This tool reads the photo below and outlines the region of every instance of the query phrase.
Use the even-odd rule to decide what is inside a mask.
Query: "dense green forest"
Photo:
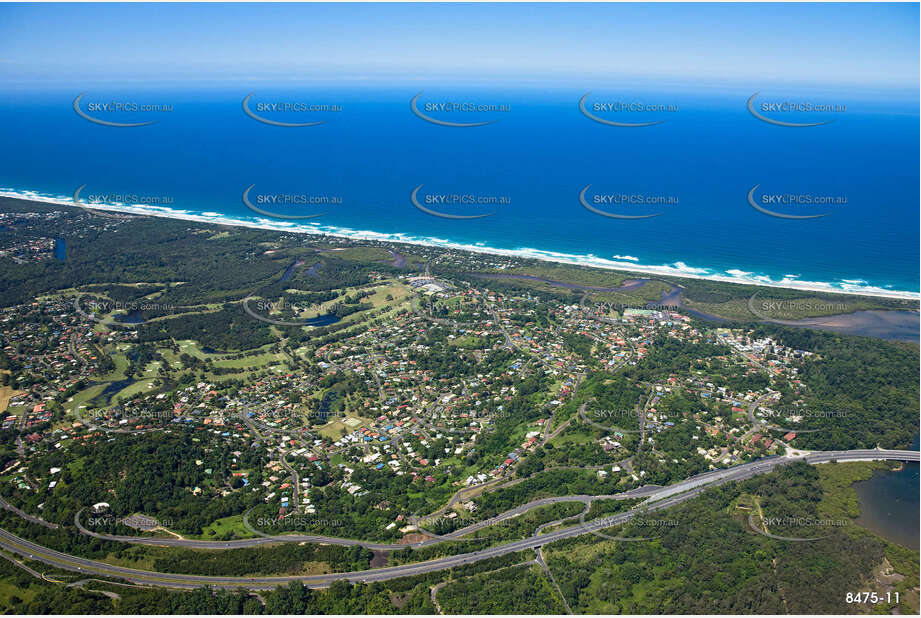
[[[554,591],[550,582],[536,564],[507,569],[499,572],[479,574],[468,579],[451,583],[439,591],[436,599],[447,614],[564,614],[565,610],[559,598]]]
[[[471,580],[481,574],[498,572],[531,559],[530,552],[520,552],[442,571],[369,584],[336,581],[329,588],[313,590],[296,581],[269,591],[215,591],[205,588],[189,591],[148,588],[92,581],[84,587],[62,587],[34,577],[7,560],[0,559],[0,605],[6,614],[120,614],[125,615],[148,614],[244,614],[249,615],[272,614],[296,615],[317,614],[435,614],[435,608],[431,603],[431,588],[440,582],[460,583]],[[105,597],[100,591],[115,593],[116,598]],[[70,574],[58,573],[57,577],[73,579]],[[26,562],[41,571],[43,566]],[[522,589],[517,599],[524,599]]]
[[[852,523],[825,528],[819,541],[794,543],[754,533],[748,522],[751,511],[741,508],[757,499],[767,519],[789,517],[807,521],[842,516],[850,481],[860,477],[847,472],[856,464],[829,464],[829,471],[795,463],[770,474],[710,490],[693,500],[661,512],[646,513],[645,518],[670,523],[654,529],[635,523],[606,531],[626,538],[654,537],[644,542],[616,542],[585,535],[545,546],[548,564],[565,598],[576,613],[856,613],[862,608],[845,602],[845,591],[873,589],[874,570],[886,559],[906,578],[897,589],[902,591],[902,613],[916,612],[904,592],[918,581],[918,553],[886,542]],[[439,584],[434,598],[445,613],[562,613],[561,599],[542,570],[532,561],[534,553],[521,552],[444,571],[374,584],[337,583],[325,590],[310,590],[297,583],[254,595],[247,592],[169,591],[127,587],[95,582],[88,588],[117,592],[118,600],[90,590],[57,586],[37,579],[7,561],[0,561],[0,589],[7,611],[38,613],[245,613],[322,614],[333,613],[436,613],[430,599],[431,587]],[[269,554],[246,556],[235,550],[214,559],[226,566],[203,569],[212,573],[252,571]],[[333,559],[342,548],[319,548],[311,557],[294,546],[275,554],[284,563]],[[157,569],[187,571],[196,552],[183,550],[155,563]],[[800,538],[815,533],[809,526],[783,532]],[[609,513],[609,509],[591,509],[588,520]],[[352,559],[367,560],[356,547]]]
[[[233,228],[234,234],[217,233],[221,228],[165,218],[132,217],[115,226],[88,226],[88,220],[100,221],[78,208],[39,205],[0,197],[0,204],[7,212],[36,212],[65,211],[67,216],[42,222],[42,234],[64,237],[67,241],[67,260],[42,260],[23,264],[0,260],[0,289],[4,290],[0,303],[5,306],[26,302],[41,294],[86,286],[114,301],[124,303],[141,299],[143,293],[158,293],[150,301],[158,306],[142,312],[144,319],[179,312],[210,303],[234,303],[221,310],[150,325],[144,330],[147,341],[162,338],[164,333],[177,338],[191,338],[197,333],[220,349],[238,350],[261,345],[266,336],[266,324],[246,319],[239,301],[257,291],[262,298],[279,299],[287,289],[308,292],[307,301],[326,299],[331,290],[367,284],[369,271],[397,271],[386,263],[345,260],[328,251],[322,252],[324,242],[318,238],[315,248],[283,249],[284,242],[304,237],[246,228]],[[3,233],[25,239],[38,234],[26,226],[9,226]],[[344,304],[336,310],[343,315],[368,307],[357,303]],[[302,257],[315,266],[298,268],[291,267]],[[239,332],[238,337],[220,335],[227,328]],[[124,284],[145,283],[139,288]]]
[[[37,508],[37,501],[44,501],[43,516],[62,525],[71,525],[77,512],[99,502],[109,502],[111,516],[121,519],[137,512],[154,514],[170,528],[183,533],[201,534],[202,528],[223,517],[240,513],[261,500],[240,491],[239,482],[233,483],[232,471],[236,469],[252,469],[252,479],[261,479],[260,472],[264,464],[263,456],[239,443],[240,458],[233,456],[233,448],[219,448],[215,434],[192,430],[178,425],[170,433],[156,432],[131,435],[111,442],[104,448],[89,444],[75,444],[69,453],[53,450],[32,460],[29,464],[36,476],[44,476],[51,467],[62,468],[58,489],[45,497],[8,488],[3,491],[15,492],[15,502]],[[97,532],[132,532],[123,526],[121,530],[100,525],[92,528]],[[223,489],[231,490],[228,495],[215,500],[212,494]],[[192,493],[197,486],[202,491]],[[95,518],[102,523],[106,518]]]
[[[809,420],[809,428],[817,431],[802,434],[798,447],[819,450],[867,448],[906,448],[917,439],[919,430],[919,349],[917,345],[803,329],[793,329],[770,325],[761,325],[755,328],[755,336],[772,336],[786,346],[815,353],[814,357],[807,358],[800,377],[810,390],[805,407],[815,413]]]
[[[651,542],[612,542],[589,535],[554,543],[547,548],[548,562],[575,613],[678,613],[751,613],[798,614],[853,613],[861,609],[845,602],[845,591],[866,590],[873,571],[887,557],[899,564],[910,585],[918,586],[917,551],[913,561],[900,559],[905,551],[854,525],[827,526],[817,535],[815,526],[797,529],[785,528],[782,534],[800,538],[824,537],[814,542],[781,541],[755,533],[747,526],[749,512],[737,508],[743,494],[759,498],[766,518],[795,518],[799,521],[825,521],[828,515],[819,508],[824,489],[817,468],[800,463],[783,467],[768,475],[712,489],[695,499],[647,517],[675,523],[657,528]],[[647,534],[651,528],[626,525],[618,531],[627,538]]]

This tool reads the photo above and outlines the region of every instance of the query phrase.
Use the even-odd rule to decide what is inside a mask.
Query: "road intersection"
[[[624,523],[636,516],[668,508],[692,498],[710,488],[769,472],[778,466],[800,461],[816,464],[838,461],[870,461],[874,460],[921,461],[921,455],[918,451],[866,449],[846,451],[815,451],[795,456],[771,457],[725,469],[707,472],[666,487],[651,486],[635,490],[629,497],[646,497],[645,501],[638,506],[622,513],[475,551],[417,563],[352,572],[304,576],[235,577],[189,575],[154,572],[112,565],[71,555],[42,546],[0,529],[0,548],[28,559],[80,574],[127,580],[132,583],[173,588],[197,588],[203,586],[225,588],[270,589],[296,580],[312,588],[326,587],[336,580],[347,580],[353,582],[375,582],[432,572],[526,550],[533,550],[552,542],[593,532]],[[217,549],[254,546],[269,543],[304,541],[345,545],[363,545],[370,548],[375,545],[356,540],[319,536],[289,535],[215,543],[188,539],[169,539],[102,535],[101,538],[135,543],[142,539],[145,544]],[[516,516],[534,507],[557,502],[615,499],[619,496],[564,496],[532,501],[493,518],[489,523]],[[444,536],[452,537],[467,534],[484,525],[477,524]],[[412,547],[451,540],[440,538],[417,544]]]

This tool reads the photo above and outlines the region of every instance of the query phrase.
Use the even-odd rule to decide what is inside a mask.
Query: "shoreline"
[[[317,223],[304,224],[256,219],[252,220],[233,218],[221,213],[207,212],[199,213],[157,206],[120,204],[116,206],[108,205],[102,208],[75,202],[71,197],[53,197],[34,191],[17,191],[7,188],[0,188],[0,197],[38,203],[43,205],[79,208],[101,214],[106,213],[169,218],[211,225],[224,225],[280,232],[324,235],[359,241],[372,241],[470,252],[480,254],[522,259],[531,259],[554,263],[615,271],[629,275],[664,276],[809,292],[921,301],[921,292],[894,290],[856,283],[863,280],[844,280],[839,284],[822,282],[800,281],[788,276],[778,282],[766,276],[738,271],[737,275],[701,274],[709,269],[689,266],[679,261],[669,265],[645,265],[602,258],[591,255],[575,255],[533,248],[506,249],[453,242],[449,240],[416,238],[399,233],[388,233],[342,228],[328,229]]]

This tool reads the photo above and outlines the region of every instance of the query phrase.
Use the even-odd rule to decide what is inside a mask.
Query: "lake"
[[[919,462],[907,462],[901,471],[876,470],[871,479],[853,484],[859,499],[861,514],[856,523],[873,531],[885,539],[913,549],[919,549]],[[917,439],[913,448],[918,449]]]

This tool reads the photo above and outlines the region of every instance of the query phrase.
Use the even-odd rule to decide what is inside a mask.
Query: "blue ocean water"
[[[132,88],[93,84],[51,90],[11,89],[0,95],[0,186],[8,191],[34,191],[53,196],[112,194],[161,198],[160,207],[187,214],[294,225],[257,214],[242,203],[241,194],[252,185],[251,202],[270,194],[336,197],[342,202],[320,206],[257,204],[264,210],[281,214],[323,214],[296,225],[340,232],[372,232],[415,240],[515,251],[525,254],[746,281],[801,283],[847,290],[919,292],[918,95],[776,86],[759,94],[759,101],[810,100],[846,106],[846,111],[774,114],[796,122],[834,120],[820,127],[784,128],[758,120],[745,107],[757,85],[699,89],[687,84],[665,88],[566,85],[553,88],[415,84],[389,86],[367,83],[285,86],[256,84]],[[821,207],[769,206],[785,213],[831,213],[821,218],[798,220],[771,217],[752,208],[746,196],[758,184],[757,194],[806,194],[845,197],[847,203]],[[127,128],[99,126],[75,114],[74,98],[84,91],[81,110],[99,102],[122,101],[172,105],[172,112],[87,113],[119,123],[155,119],[155,125]],[[289,128],[260,123],[243,113],[241,100],[252,91],[251,110],[260,102],[306,102],[339,106],[341,111],[260,113],[282,122],[326,121],[316,126]],[[666,198],[662,206],[596,207],[609,212],[662,215],[634,221],[601,216],[583,208],[578,195],[589,183],[588,199],[605,194]],[[665,121],[648,127],[617,127],[595,122],[581,113],[577,102],[590,91],[588,109],[598,102],[641,102],[672,107],[668,110],[596,114],[605,118],[634,122]],[[443,219],[420,211],[409,198],[420,184],[419,196],[458,195],[504,199],[509,203],[445,207],[425,201],[439,213],[494,215],[473,220]],[[461,128],[428,123],[410,112],[410,100],[422,90],[418,107],[436,119],[461,122],[494,121],[484,126]],[[426,104],[449,101],[503,106],[494,110],[446,113]]]

